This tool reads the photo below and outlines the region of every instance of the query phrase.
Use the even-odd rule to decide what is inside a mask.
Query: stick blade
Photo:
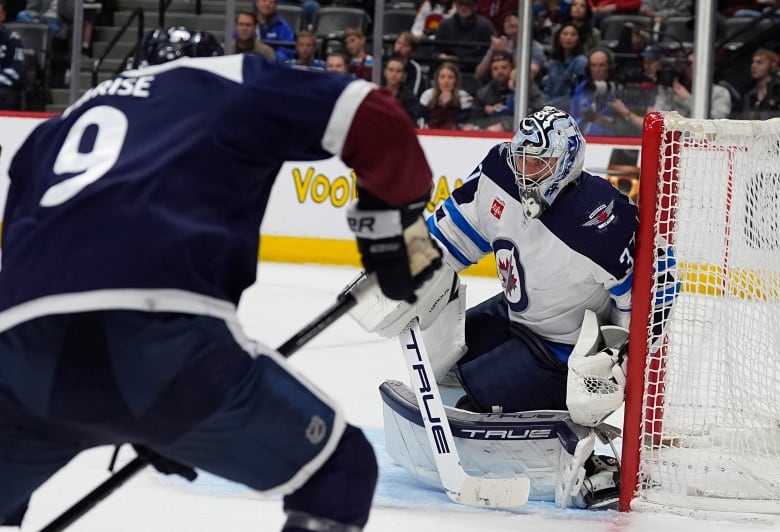
[[[526,504],[530,493],[530,480],[524,477],[508,478],[488,478],[465,476],[460,484],[460,489],[456,491],[447,490],[448,497],[455,502],[470,506],[477,506],[495,508],[515,508]]]

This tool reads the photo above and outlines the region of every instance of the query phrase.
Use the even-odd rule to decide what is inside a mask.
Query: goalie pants
[[[559,351],[571,350],[571,346],[541,341],[528,332],[520,337],[511,325],[502,292],[466,311],[465,328],[465,339],[468,350],[458,363],[458,374],[473,408],[480,412],[491,412],[494,407],[499,407],[506,412],[537,410],[566,410],[566,387],[568,368],[564,362],[549,353],[549,348]]]
[[[225,321],[206,316],[117,310],[47,316],[27,322],[0,333],[0,523],[23,509],[31,493],[79,453],[90,447],[128,443],[142,444],[165,457],[262,491],[287,493],[284,507],[356,526],[365,525],[376,479],[376,462],[372,448],[360,431],[345,424],[340,413],[321,392],[291,371],[277,354],[249,356]]]

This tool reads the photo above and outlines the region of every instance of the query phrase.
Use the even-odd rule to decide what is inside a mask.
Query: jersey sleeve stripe
[[[427,224],[432,235],[446,248],[450,255],[465,267],[469,266],[473,264],[466,256],[461,253],[459,249],[452,244],[442,233],[437,226],[433,216],[432,216],[427,219]]]
[[[342,151],[355,114],[358,108],[369,93],[375,86],[364,80],[355,80],[346,86],[338,98],[332,112],[322,140],[322,147],[328,152],[341,157]]]
[[[482,237],[465,218],[455,204],[451,197],[446,199],[443,206],[446,210],[456,227],[466,235],[477,247],[482,253],[488,253],[492,251],[492,248],[489,242]]]
[[[619,284],[608,289],[613,296],[619,297],[625,294],[630,292],[632,286],[633,280],[633,274],[629,275]]]

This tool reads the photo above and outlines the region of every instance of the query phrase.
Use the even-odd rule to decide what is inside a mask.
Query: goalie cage
[[[622,461],[620,509],[663,511],[700,517],[776,519],[765,514],[780,514],[780,120],[744,121],[686,119],[675,113],[652,113],[645,119],[642,145],[637,242]],[[675,248],[681,291],[666,322],[665,335],[657,348],[651,346],[654,296],[659,290],[654,269],[657,237],[662,237]]]

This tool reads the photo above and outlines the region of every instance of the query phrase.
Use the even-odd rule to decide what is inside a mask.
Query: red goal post
[[[720,512],[742,515],[780,514],[780,120],[746,121],[683,119],[678,113],[650,113],[644,123],[638,205],[640,222],[637,237],[622,456],[620,509],[671,511],[690,515]],[[655,266],[658,243],[665,241],[674,249],[681,291],[665,323],[663,340],[652,345],[653,310],[657,291]]]

